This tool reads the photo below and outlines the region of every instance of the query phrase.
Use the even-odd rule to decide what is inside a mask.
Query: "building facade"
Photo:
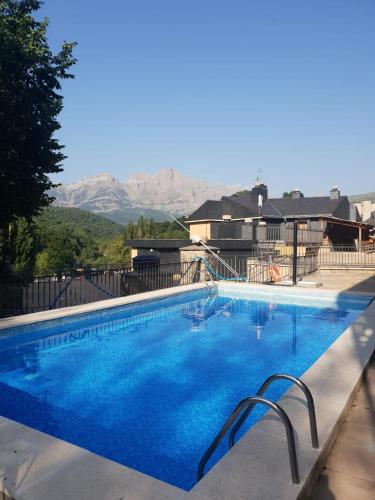
[[[352,216],[353,209],[347,196],[342,196],[339,189],[335,187],[331,189],[328,196],[314,197],[305,197],[299,188],[292,190],[290,196],[283,198],[268,198],[268,190],[265,184],[257,183],[252,189],[232,196],[226,196],[219,200],[208,200],[190,215],[186,223],[189,228],[190,240],[129,240],[128,244],[132,249],[132,256],[157,252],[162,263],[179,260],[181,249],[189,245],[198,238],[219,251],[223,256],[252,255],[255,246],[264,246],[271,242],[276,243],[281,251],[288,253],[288,249],[293,243],[293,234],[295,223],[298,228],[298,243],[307,249],[311,247],[335,245],[355,245],[359,248],[365,242],[369,241],[373,224],[359,220],[358,213],[354,221]]]

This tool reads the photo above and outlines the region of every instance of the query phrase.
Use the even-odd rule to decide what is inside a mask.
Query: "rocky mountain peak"
[[[140,214],[147,210],[147,215],[152,216],[152,211],[158,211],[157,219],[163,218],[160,211],[180,215],[189,215],[201,204],[208,199],[219,199],[223,196],[231,194],[239,190],[242,186],[225,186],[224,184],[210,185],[205,181],[181,174],[178,170],[171,168],[163,168],[152,174],[138,173],[131,176],[124,182],[118,180],[108,173],[101,173],[95,176],[85,178],[73,183],[62,185],[52,191],[51,194],[56,197],[55,205],[78,207],[97,213],[102,213],[108,215],[132,209],[132,219],[138,208]],[[121,220],[116,216],[116,221]]]

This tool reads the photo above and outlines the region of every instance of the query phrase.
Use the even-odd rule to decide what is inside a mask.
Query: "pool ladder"
[[[270,385],[270,384],[277,380],[288,380],[300,388],[303,392],[306,398],[308,410],[309,418],[312,448],[319,448],[314,401],[311,393],[307,386],[300,379],[288,374],[273,374],[265,380],[255,396],[247,397],[239,402],[218,433],[202,457],[198,465],[197,482],[201,480],[204,475],[204,469],[208,461],[229,430],[231,429],[229,436],[229,449],[234,446],[237,433],[256,405],[261,404],[266,406],[274,411],[278,416],[284,425],[287,439],[292,482],[299,483],[299,475],[294,434],[293,428],[290,420],[287,414],[279,404],[261,397]]]
[[[213,281],[206,281],[205,283],[207,288],[209,297],[212,297],[217,296],[218,292],[218,285]]]

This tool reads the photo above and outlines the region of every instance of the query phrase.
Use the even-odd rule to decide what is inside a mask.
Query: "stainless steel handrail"
[[[247,397],[239,403],[228,418],[204,454],[198,465],[197,481],[200,481],[204,475],[204,470],[205,466],[217,447],[223,439],[229,429],[244,409],[250,405],[252,407],[258,404],[263,404],[274,410],[281,420],[285,428],[288,445],[288,449],[291,473],[293,483],[299,483],[299,476],[293,427],[286,413],[278,404],[268,400],[259,396]]]
[[[209,295],[210,297],[210,292],[213,291],[216,296],[218,292],[218,287],[216,283],[212,281],[207,281],[205,282],[206,286]]]
[[[310,391],[306,385],[299,379],[289,374],[274,374],[266,379],[258,391],[256,396],[262,396],[273,381],[283,379],[287,380],[298,386],[304,393],[307,401],[311,436],[312,448],[319,448],[314,400]],[[249,404],[247,409],[243,413],[231,430],[229,437],[229,448],[232,448],[235,442],[235,438],[238,431],[244,422],[249,416],[255,405],[253,404]]]

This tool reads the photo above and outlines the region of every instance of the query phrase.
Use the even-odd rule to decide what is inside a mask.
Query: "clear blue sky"
[[[274,196],[297,185],[307,194],[326,193],[331,185],[338,184],[345,193],[375,191],[375,0],[108,0],[104,2],[84,0],[46,0],[41,14],[50,17],[49,41],[55,50],[64,39],[78,42],[76,53],[75,80],[64,83],[65,107],[61,116],[62,130],[58,133],[69,157],[58,179],[62,183],[105,171],[123,180],[135,172],[152,172],[163,167],[173,167],[183,172],[209,181],[248,185],[255,181],[258,168]]]

